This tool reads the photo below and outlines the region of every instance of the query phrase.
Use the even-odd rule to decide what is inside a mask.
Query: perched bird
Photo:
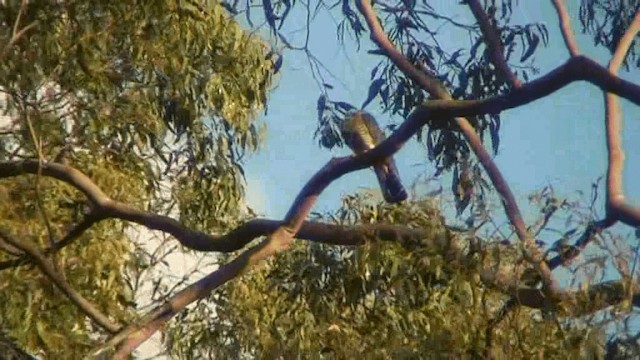
[[[377,123],[374,117],[363,111],[357,111],[348,115],[340,125],[340,129],[343,137],[346,143],[355,154],[361,154],[373,148],[385,139],[385,135]],[[394,161],[391,156],[372,166],[377,177],[385,200],[389,203],[397,203],[406,200],[408,196],[402,184]]]

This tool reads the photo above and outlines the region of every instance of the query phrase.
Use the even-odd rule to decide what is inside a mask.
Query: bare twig
[[[28,4],[28,0],[22,0],[21,3],[13,28],[12,35],[13,37],[17,32],[18,34],[18,28],[20,24],[21,19],[25,11]]]
[[[504,56],[503,47],[501,40],[495,28],[488,17],[482,6],[478,0],[468,0],[467,3],[469,6],[480,27],[485,43],[489,51],[489,55],[491,60],[502,77],[507,82],[514,88],[520,87],[521,83],[509,67]]]
[[[36,175],[36,180],[34,186],[36,202],[38,210],[41,216],[47,231],[49,243],[51,247],[55,242],[55,238],[51,224],[43,203],[40,189],[41,177],[41,170],[39,166]],[[42,151],[42,144],[41,137],[37,135],[31,119],[30,113],[23,101],[23,108],[30,135],[38,158],[39,164],[45,161]],[[27,0],[24,0],[20,9],[21,13],[26,6]]]
[[[96,323],[105,329],[112,333],[119,331],[121,326],[111,321],[107,316],[103,314],[89,301],[77,292],[73,288],[55,268],[49,259],[39,250],[34,246],[24,241],[20,241],[3,228],[0,228],[0,237],[6,242],[19,249],[28,255],[47,277],[49,277],[62,293]]]
[[[554,6],[557,13],[560,25],[561,32],[566,46],[571,56],[576,56],[580,55],[579,49],[577,43],[575,39],[573,30],[571,26],[570,19],[563,0],[551,0]]]
[[[15,31],[17,28],[19,20],[20,20],[20,16],[18,16],[17,20],[14,26],[14,31],[10,40],[4,46],[0,55],[0,60],[4,60],[4,59],[9,52],[12,46],[28,31],[34,27],[38,25],[38,20],[36,20],[26,26],[16,33]]]

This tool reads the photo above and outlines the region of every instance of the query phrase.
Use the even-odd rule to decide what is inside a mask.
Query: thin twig
[[[31,23],[19,31],[19,32],[12,36],[12,37],[9,41],[4,47],[1,53],[0,54],[0,60],[4,60],[4,59],[10,50],[13,45],[28,31],[32,28],[38,25],[38,20],[36,20]]]
[[[42,151],[42,143],[41,138],[37,135],[31,119],[30,114],[25,104],[23,109],[30,134],[33,143],[38,157],[38,170],[36,174],[35,187],[36,204],[47,231],[49,246],[53,246],[55,244],[55,240],[52,227],[45,209],[42,199],[40,188],[42,174],[40,164],[45,161]],[[26,4],[25,0],[22,5]]]

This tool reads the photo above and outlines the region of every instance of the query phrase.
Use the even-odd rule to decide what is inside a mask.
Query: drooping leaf
[[[375,80],[370,84],[367,97],[363,103],[361,107],[363,109],[379,94],[380,90],[380,88],[384,85],[385,81],[383,78],[379,78]]]

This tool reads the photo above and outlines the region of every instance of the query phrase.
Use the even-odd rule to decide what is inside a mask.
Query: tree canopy
[[[640,303],[635,244],[609,229],[616,223],[640,227],[640,210],[626,200],[621,178],[625,158],[620,142],[620,96],[640,106],[640,86],[617,76],[620,67],[638,71],[636,34],[640,29],[640,1],[582,1],[577,14],[569,14],[562,0],[552,0],[568,52],[567,61],[548,74],[539,74],[534,57],[548,41],[551,22],[513,24],[514,8],[526,5],[510,0],[468,0],[456,5],[468,8],[475,22],[466,23],[439,11],[428,1],[371,2],[367,0],[342,0],[334,3],[279,0],[255,2],[161,1],[133,3],[84,0],[46,2],[4,1],[0,7],[1,32],[0,215],[0,351],[20,359],[33,355],[49,358],[126,357],[153,334],[161,330],[166,351],[177,358],[229,358],[352,357],[380,358],[449,357],[500,358],[630,356],[637,335],[628,324]],[[518,202],[493,158],[500,146],[501,112],[543,98],[578,80],[603,90],[608,157],[604,217],[598,219],[593,202],[600,196],[595,189],[590,200],[573,199],[545,188],[529,198],[540,214],[537,223],[525,224]],[[288,52],[304,52],[319,85],[315,109],[302,116],[317,120],[316,142],[326,150],[345,145],[340,124],[355,110],[378,104],[384,114],[405,119],[387,127],[389,138],[362,154],[332,159],[307,181],[284,219],[258,219],[245,202],[244,160],[259,148],[270,119],[258,120]],[[367,168],[397,153],[409,140],[421,143],[437,175],[450,175],[455,215],[464,226],[455,226],[437,200],[439,194],[419,193],[401,204],[386,204],[363,193],[345,196],[341,209],[315,214],[312,206],[332,181],[347,173]],[[294,18],[305,16],[306,31],[319,10],[336,16],[336,41],[381,58],[372,68],[370,84],[362,90],[363,104],[354,104],[334,96],[332,82],[322,77],[321,64],[307,46],[292,45],[282,27]],[[612,54],[608,68],[581,54],[571,29],[583,31]],[[557,218],[566,219],[561,240],[549,250],[536,239]],[[193,263],[193,273],[173,279],[168,257],[185,253]],[[441,23],[467,35],[459,44],[442,44]],[[498,215],[508,219],[510,235],[495,223]],[[569,274],[560,282],[558,271]]]
[[[4,48],[1,69],[4,119],[0,150],[0,161],[33,160],[61,163],[81,170],[106,196],[139,209],[166,215],[173,211],[185,225],[217,232],[235,223],[242,212],[243,182],[240,163],[244,155],[259,148],[261,127],[255,120],[256,113],[264,106],[271,81],[273,61],[266,42],[245,32],[220,5],[214,4],[205,8],[176,1],[151,2],[137,5],[123,2],[66,1],[62,2],[9,2],[1,7]],[[82,296],[91,298],[96,308],[118,322],[135,320],[127,272],[146,263],[127,231],[128,223],[109,220],[89,203],[80,189],[42,174],[42,168],[31,175],[6,179],[0,184],[1,232],[35,249],[50,249],[41,253],[53,268],[64,269],[64,277]],[[94,328],[80,309],[59,293],[41,270],[4,263],[0,313],[3,326],[17,341],[31,351],[41,350],[53,357],[76,357],[92,348]],[[10,244],[0,257],[10,263],[23,251]]]

